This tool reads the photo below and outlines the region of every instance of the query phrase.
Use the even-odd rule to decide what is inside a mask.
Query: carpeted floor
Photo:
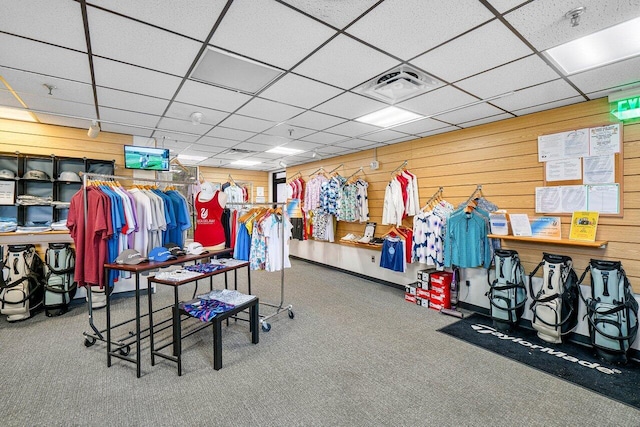
[[[621,366],[598,359],[591,348],[568,342],[557,344],[550,344],[538,338],[535,331],[523,328],[516,328],[508,332],[501,332],[493,328],[491,319],[484,316],[474,315],[444,327],[439,331],[464,341],[558,377],[634,407],[640,410],[640,394],[637,390],[640,379],[640,367],[633,361]]]
[[[271,332],[261,332],[259,345],[251,344],[247,325],[243,321],[223,328],[223,367],[219,372],[212,369],[212,342],[210,328],[184,340],[184,375],[178,378],[175,364],[162,360],[151,367],[147,340],[142,347],[142,378],[136,378],[133,364],[117,360],[107,369],[104,343],[85,348],[82,332],[89,329],[87,312],[83,305],[58,318],[48,318],[41,313],[23,323],[11,324],[0,318],[0,426],[172,426],[176,425],[263,426],[289,425],[298,426],[415,426],[430,425],[453,426],[639,426],[639,410],[439,332],[437,330],[459,320],[404,301],[402,291],[294,259],[292,268],[286,271],[285,303],[292,303],[296,318],[290,320],[286,313],[271,319]],[[264,301],[280,301],[280,273],[253,272],[254,293]],[[114,321],[130,318],[134,309],[133,298],[118,298],[113,301]],[[172,301],[172,289],[160,288],[154,298],[155,306]],[[104,312],[98,311],[94,322],[104,328]],[[188,286],[180,292],[186,300],[194,290]],[[238,274],[244,290],[245,274]],[[261,307],[261,312],[269,314],[270,307]]]

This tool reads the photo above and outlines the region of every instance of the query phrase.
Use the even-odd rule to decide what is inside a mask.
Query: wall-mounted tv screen
[[[169,149],[156,148],[136,146],[124,146],[125,168],[130,169],[137,169],[148,170],[165,171],[169,171]]]

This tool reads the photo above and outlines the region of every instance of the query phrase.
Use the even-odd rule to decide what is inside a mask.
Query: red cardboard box
[[[440,309],[445,308],[440,304],[434,303],[430,301],[429,304],[429,308],[438,311],[440,311]]]
[[[423,298],[428,300],[430,296],[430,292],[428,289],[422,288],[417,288],[416,291],[416,296],[420,298]]]
[[[416,304],[416,298],[415,294],[405,293],[405,298],[404,296],[405,301],[410,302],[414,304]]]

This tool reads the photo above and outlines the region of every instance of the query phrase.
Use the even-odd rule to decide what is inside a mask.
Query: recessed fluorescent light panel
[[[242,160],[239,160],[229,163],[233,165],[244,166],[252,166],[262,163],[259,161]]]
[[[203,156],[197,156],[191,155],[179,154],[177,157],[179,161],[185,163],[185,164],[189,163],[191,164],[200,162],[208,158],[209,157]]]
[[[7,107],[0,106],[0,118],[4,119],[8,119],[24,121],[36,122],[32,114],[28,111],[15,108]]]
[[[303,150],[290,148],[282,147],[275,147],[273,148],[265,151],[268,153],[278,154],[289,155],[299,154],[299,153],[303,152]]]
[[[384,128],[397,125],[411,121],[424,118],[425,117],[415,113],[392,106],[380,110],[372,113],[371,113],[354,120]]]
[[[597,32],[547,50],[545,54],[567,75],[576,73],[605,65],[640,55],[640,18],[640,17]]]

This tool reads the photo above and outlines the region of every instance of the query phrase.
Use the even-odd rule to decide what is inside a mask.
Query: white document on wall
[[[591,156],[598,156],[619,153],[621,144],[620,125],[618,124],[604,126],[591,128],[589,135],[589,151]]]
[[[14,205],[14,199],[16,182],[14,181],[0,181],[0,205]]]
[[[619,184],[606,184],[604,185],[591,185],[588,189],[588,210],[598,212],[601,214],[620,214],[620,203]]]
[[[536,213],[558,213],[562,212],[561,207],[561,187],[557,186],[553,187],[536,187],[535,192],[536,197],[535,210]]]
[[[527,214],[509,214],[509,220],[511,225],[512,231],[514,236],[520,236],[531,237],[532,235],[531,225]]]
[[[554,181],[577,180],[582,179],[582,166],[580,158],[572,158],[568,159],[565,159],[545,162],[545,174],[546,181]]]
[[[587,211],[587,186],[583,185],[576,185],[574,186],[562,186],[561,189],[562,212]]]
[[[585,128],[572,131],[540,136],[538,138],[538,150],[539,162],[545,162],[569,158],[583,157],[589,155],[589,129]]]
[[[607,155],[586,157],[583,159],[584,165],[584,171],[583,184],[608,184],[615,183],[615,154],[609,154]]]

